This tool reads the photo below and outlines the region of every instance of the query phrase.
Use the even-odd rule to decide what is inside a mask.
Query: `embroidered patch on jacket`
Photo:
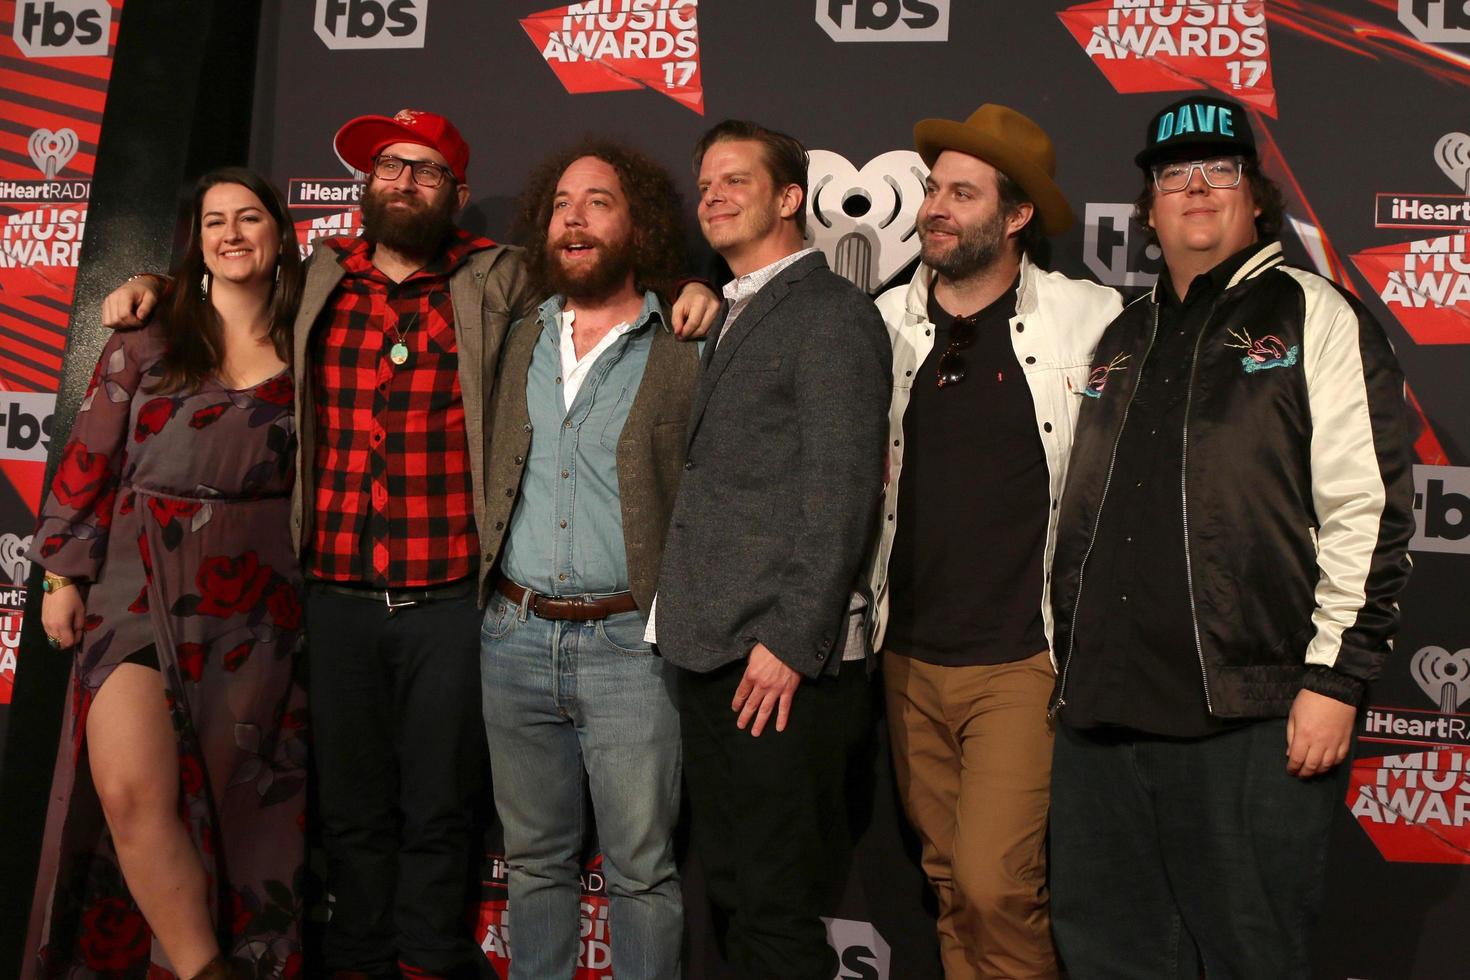
[[[1086,388],[1079,393],[1085,397],[1100,398],[1109,378],[1112,372],[1127,370],[1124,364],[1132,356],[1124,353],[1114,356],[1108,364],[1097,367],[1091,372]]]
[[[1291,367],[1297,364],[1299,357],[1299,345],[1292,345],[1289,349],[1280,339],[1273,335],[1267,335],[1257,340],[1253,340],[1248,331],[1238,333],[1231,329],[1230,334],[1238,343],[1225,343],[1228,348],[1245,350],[1247,355],[1241,358],[1242,369],[1248,374],[1277,367]]]

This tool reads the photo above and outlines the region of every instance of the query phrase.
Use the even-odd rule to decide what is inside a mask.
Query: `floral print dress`
[[[42,510],[29,556],[49,570],[87,581],[84,638],[76,653],[61,747],[56,764],[31,927],[35,958],[26,975],[74,978],[173,978],[168,962],[128,893],[93,786],[87,761],[86,718],[92,701],[117,665],[154,649],[179,746],[180,809],[206,868],[210,908],[224,951],[259,979],[299,973],[306,753],[304,693],[296,675],[302,620],[301,582],[288,531],[295,441],[292,380],[286,371],[249,389],[231,390],[212,380],[191,391],[154,395],[164,346],[157,327],[114,334],[102,354]]]

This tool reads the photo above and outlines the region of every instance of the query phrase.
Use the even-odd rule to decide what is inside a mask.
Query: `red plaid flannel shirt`
[[[450,287],[451,274],[468,256],[494,243],[458,230],[438,258],[400,283],[394,283],[371,264],[370,244],[361,238],[335,238],[316,243],[335,252],[346,273],[330,300],[326,322],[316,333],[311,354],[316,426],[314,528],[305,565],[309,577],[389,588],[442,584],[473,573],[479,552]],[[389,356],[401,330],[409,354],[405,364],[395,366]]]

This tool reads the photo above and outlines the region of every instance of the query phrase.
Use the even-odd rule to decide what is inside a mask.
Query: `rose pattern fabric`
[[[179,742],[180,812],[205,864],[210,909],[228,955],[256,980],[299,976],[307,717],[297,670],[302,617],[301,583],[288,532],[295,445],[292,378],[285,371],[251,388],[231,389],[213,381],[171,394],[155,394],[163,343],[155,327],[113,335],[104,350],[42,510],[30,557],[47,568],[85,582],[86,621],[64,722],[70,735],[58,760],[43,849],[55,856],[53,871],[38,883],[31,934],[38,936],[34,975],[82,980],[175,980],[126,886],[90,783],[85,722],[91,703],[115,666],[152,646],[164,683],[167,709]]]

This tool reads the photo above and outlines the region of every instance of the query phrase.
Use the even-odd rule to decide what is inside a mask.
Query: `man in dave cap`
[[[915,127],[915,145],[930,170],[917,220],[922,262],[910,283],[888,290],[877,302],[892,341],[894,383],[889,414],[889,468],[881,536],[870,567],[872,649],[880,648],[896,777],[903,805],[923,844],[923,867],[938,897],[940,953],[947,980],[1058,976],[1048,916],[1046,834],[1053,736],[1045,709],[1054,682],[1047,569],[1078,404],[1095,346],[1104,328],[1123,308],[1116,291],[1044,270],[1036,263],[1050,236],[1071,226],[1073,213],[1056,181],[1053,142],[1036,122],[1009,107],[986,103],[964,120],[925,119]]]
[[[1322,896],[1324,861],[1332,819],[1342,800],[1357,704],[1388,652],[1399,618],[1395,600],[1409,575],[1407,545],[1413,530],[1410,444],[1399,368],[1383,331],[1353,297],[1318,275],[1282,264],[1282,194],[1260,169],[1250,122],[1243,107],[1229,100],[1196,95],[1154,115],[1136,160],[1144,174],[1136,212],[1162,248],[1164,266],[1155,289],[1125,309],[1104,333],[1082,401],[1052,570],[1060,673],[1053,702],[1057,725],[1052,808],[1052,925],[1065,965],[1074,977],[1162,977],[1309,977],[1308,943]]]

